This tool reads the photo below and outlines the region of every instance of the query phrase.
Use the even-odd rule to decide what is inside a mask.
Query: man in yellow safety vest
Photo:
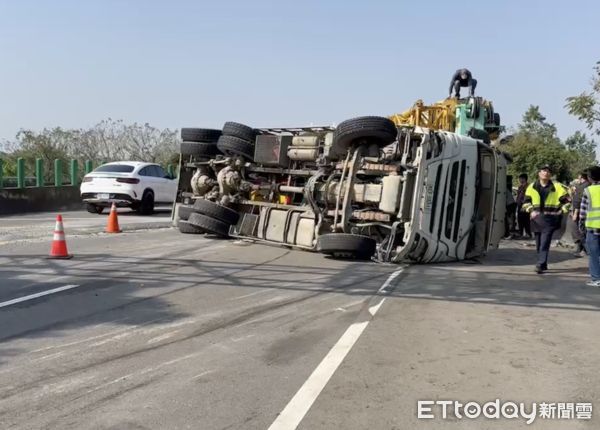
[[[600,167],[596,166],[589,169],[588,177],[590,181],[590,185],[584,190],[579,209],[579,226],[581,231],[585,233],[586,244],[589,256],[589,269],[591,280],[586,283],[590,286],[600,287]]]
[[[538,179],[527,187],[523,206],[523,210],[529,213],[531,218],[531,229],[535,236],[536,241],[537,261],[535,268],[536,273],[540,274],[548,269],[548,255],[553,233],[561,227],[562,217],[562,213],[568,213],[569,209],[569,196],[566,188],[561,183],[554,183],[551,179],[552,171],[550,165],[544,165],[539,170],[538,175]]]

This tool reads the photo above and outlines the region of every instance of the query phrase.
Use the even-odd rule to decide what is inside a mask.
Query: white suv
[[[168,174],[161,166],[151,163],[126,161],[128,162],[112,162],[100,166],[90,173],[84,176],[80,189],[82,199],[90,213],[102,213],[105,207],[111,206],[113,202],[119,207],[129,207],[143,214],[149,214],[153,212],[155,204],[169,204],[174,202],[177,189],[177,180]]]

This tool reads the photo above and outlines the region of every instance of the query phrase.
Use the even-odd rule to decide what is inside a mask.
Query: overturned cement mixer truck
[[[500,130],[499,115],[493,112],[492,104],[480,98],[450,99],[426,107],[420,100],[409,111],[388,118],[373,116],[355,118],[341,122],[337,127],[255,128],[228,121],[221,130],[194,128],[182,129],[179,186],[173,219],[182,233],[197,234],[204,233],[281,245],[328,254],[335,257],[369,259],[387,262],[414,262],[423,263],[453,261],[481,256],[497,246],[503,234],[507,187],[506,178],[507,159],[495,144]]]

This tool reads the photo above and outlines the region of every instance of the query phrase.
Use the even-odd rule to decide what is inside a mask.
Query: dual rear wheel
[[[197,199],[193,205],[181,205],[179,208],[179,214],[178,225],[180,232],[191,234],[210,233],[222,237],[228,237],[230,226],[236,224],[239,218],[239,213],[232,209],[208,200],[202,199]]]

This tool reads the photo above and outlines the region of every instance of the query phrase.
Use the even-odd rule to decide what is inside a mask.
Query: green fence
[[[16,176],[12,177],[4,177],[5,162],[0,158],[0,188],[17,188],[36,187],[53,186],[57,187],[66,186],[79,186],[84,175],[92,172],[94,165],[93,161],[87,159],[83,164],[83,171],[80,170],[78,160],[72,159],[67,163],[59,159],[54,160],[52,168],[48,172],[52,179],[47,180],[48,176],[45,176],[45,172],[43,159],[39,158],[35,159],[33,172],[28,171],[25,158],[18,158],[16,161]],[[169,165],[165,167],[170,175],[175,176],[175,165]],[[34,173],[34,176],[27,176],[27,173]],[[98,165],[105,164],[101,161]]]

